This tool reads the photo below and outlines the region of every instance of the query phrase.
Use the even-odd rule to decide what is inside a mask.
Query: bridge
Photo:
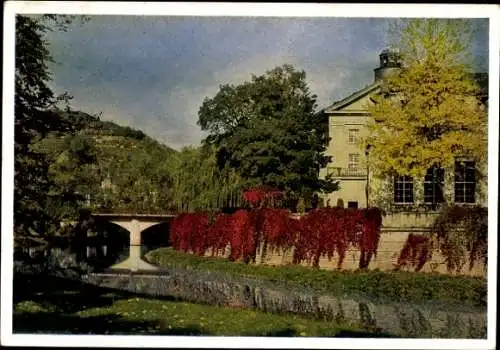
[[[125,229],[130,233],[130,253],[128,258],[124,261],[118,264],[111,266],[111,269],[126,269],[134,271],[143,270],[155,270],[158,268],[141,259],[141,233],[145,230],[156,225],[164,223],[169,223],[177,216],[173,214],[127,214],[93,213],[90,215],[93,217],[104,219]]]

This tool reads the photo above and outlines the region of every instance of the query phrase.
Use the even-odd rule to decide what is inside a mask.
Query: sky
[[[92,114],[100,114],[102,119],[141,130],[150,136],[176,149],[186,146],[197,146],[206,135],[197,124],[197,113],[205,97],[214,97],[221,84],[238,84],[251,79],[252,74],[260,75],[277,66],[288,63],[305,72],[311,92],[317,95],[318,107],[325,107],[373,82],[373,69],[379,65],[379,54],[388,44],[388,20],[383,18],[305,18],[156,16],[129,16],[93,15],[88,22],[73,21],[67,32],[48,32],[47,39],[50,50],[56,62],[50,67],[53,73],[52,85],[56,93],[69,92],[73,97],[72,108]],[[473,20],[473,26],[477,31],[471,48],[478,71],[488,71],[488,19]]]

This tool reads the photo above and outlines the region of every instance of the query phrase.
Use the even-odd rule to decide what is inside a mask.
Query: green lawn
[[[276,267],[260,265],[255,265],[231,262],[227,259],[216,257],[200,257],[177,251],[171,248],[162,248],[150,252],[145,256],[146,260],[158,266],[191,269],[206,271],[220,271],[230,275],[245,275],[256,276],[268,280],[297,284],[310,287],[319,292],[331,293],[360,294],[372,298],[378,298],[394,300],[402,300],[410,302],[419,302],[433,300],[486,306],[487,285],[485,279],[477,277],[459,276],[450,276],[433,273],[420,273],[397,271],[392,272],[372,271],[345,271],[314,269],[309,267],[294,265],[289,265]]]
[[[17,275],[14,282],[14,332],[31,333],[111,334],[132,334],[242,336],[275,336],[382,337],[391,336],[372,330],[363,330],[358,327],[347,324],[339,325],[332,322],[313,320],[293,315],[278,315],[258,311],[209,306],[175,300],[171,298],[151,298],[124,292],[118,292],[107,289],[51,277]]]

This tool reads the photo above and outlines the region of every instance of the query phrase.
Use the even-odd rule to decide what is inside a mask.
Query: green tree
[[[16,15],[15,48],[15,119],[14,132],[15,142],[14,149],[15,153],[14,168],[14,234],[45,233],[52,224],[53,219],[45,211],[45,202],[47,194],[51,185],[47,175],[49,165],[44,155],[32,149],[33,143],[45,137],[49,132],[66,129],[67,125],[60,120],[58,112],[53,108],[60,102],[68,102],[71,96],[66,93],[56,97],[49,85],[51,75],[48,66],[52,60],[44,34],[51,30],[66,30],[68,25],[76,16],[48,15],[34,16]]]
[[[291,65],[283,65],[258,76],[253,75],[251,81],[238,85],[223,85],[213,98],[205,98],[198,114],[199,118],[198,123],[209,134],[204,143],[215,146],[219,169],[228,166],[236,169],[248,186],[263,185],[275,187],[285,191],[288,196],[298,198],[301,194],[310,195],[317,191],[332,192],[336,184],[329,179],[319,179],[319,169],[327,164],[328,158],[323,155],[328,141],[328,129],[327,118],[321,113],[315,113],[316,103],[316,96],[311,94],[307,85],[305,72],[295,70]]]
[[[15,84],[15,137],[14,214],[15,234],[23,234],[44,231],[45,223],[51,219],[44,213],[43,205],[45,196],[50,186],[47,177],[48,165],[42,154],[35,153],[31,147],[32,141],[41,138],[50,130],[58,127],[57,116],[49,109],[57,100],[49,86],[50,76],[48,65],[51,59],[44,36],[48,28],[41,19],[18,15],[16,19]]]
[[[95,205],[106,210],[136,212],[167,212],[171,210],[171,188],[172,156],[174,151],[144,136],[139,139],[130,136],[117,136],[112,130],[112,135],[99,134],[94,136],[100,140],[98,150],[98,157],[97,161],[101,176],[100,181],[109,182],[109,188],[102,188],[98,194]],[[116,130],[119,135],[121,130]]]
[[[176,154],[171,164],[172,186],[171,190],[173,203],[176,210],[181,211],[214,210],[219,210],[225,207],[240,207],[243,203],[242,197],[243,183],[241,178],[234,169],[227,166],[221,169],[218,167],[216,155],[212,147],[202,147],[198,148],[186,147]]]
[[[370,110],[373,119],[370,128],[370,136],[365,139],[363,143],[371,145],[369,159],[372,169],[381,175],[394,174],[423,177],[428,169],[434,166],[449,168],[453,166],[456,157],[470,157],[480,164],[486,160],[487,150],[486,139],[487,121],[485,109],[478,98],[480,92],[479,87],[473,77],[467,53],[470,42],[470,31],[467,23],[461,20],[413,19],[404,22],[399,28],[399,33],[395,46],[399,48],[402,67],[399,73],[392,75],[383,81],[380,92],[372,98],[376,102]]]
[[[75,135],[71,134],[52,133],[33,145],[33,149],[44,156],[48,164],[47,176],[50,184],[45,200],[45,213],[57,222],[68,220],[73,221],[77,219],[78,211],[86,206],[86,200],[94,197],[99,190],[100,178],[99,169],[96,162],[97,158],[97,152],[93,138],[81,132]]]
[[[74,219],[79,209],[137,212],[167,212],[172,210],[172,179],[171,175],[173,164],[172,158],[173,150],[151,139],[143,134],[130,129],[127,136],[123,136],[122,128],[113,123],[105,123],[112,127],[103,133],[102,125],[92,117],[80,112],[71,114],[71,123],[67,131],[50,133],[44,138],[33,144],[33,150],[44,156],[48,164],[48,178],[50,182],[48,197],[49,202],[45,206],[51,216],[60,220]],[[65,118],[66,113],[58,111]]]

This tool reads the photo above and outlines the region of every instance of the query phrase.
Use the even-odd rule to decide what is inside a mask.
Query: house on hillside
[[[371,84],[326,108],[325,112],[328,117],[330,142],[325,153],[331,157],[331,162],[319,174],[323,178],[328,174],[340,182],[340,189],[324,197],[324,202],[335,207],[341,198],[345,207],[362,208],[369,206],[379,206],[382,201],[388,206],[383,208],[391,214],[415,212],[424,213],[436,212],[436,204],[444,202],[469,205],[477,204],[487,206],[487,180],[478,179],[475,172],[476,166],[487,171],[487,164],[475,164],[474,159],[456,163],[454,169],[429,169],[427,176],[421,179],[415,179],[408,177],[399,177],[381,180],[373,177],[366,163],[369,152],[360,148],[358,140],[368,133],[366,125],[370,117],[366,108],[374,103],[370,97],[378,90],[384,77],[401,68],[397,53],[385,49],[380,55],[380,66],[374,69],[374,80]],[[384,226],[394,219],[393,225],[399,227],[405,224],[414,227],[428,226],[429,219],[408,220],[408,215],[397,219],[392,214],[392,219],[385,220]],[[475,76],[481,86],[484,93],[480,97],[483,103],[487,105],[488,74],[479,74]]]

